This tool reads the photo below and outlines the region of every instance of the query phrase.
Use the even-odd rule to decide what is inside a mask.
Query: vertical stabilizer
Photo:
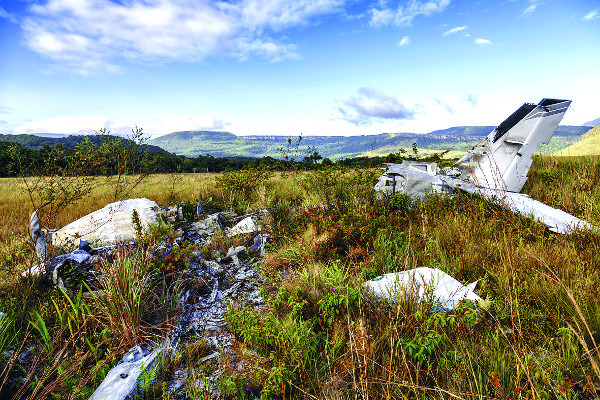
[[[527,179],[527,174],[532,162],[532,156],[539,144],[549,142],[571,102],[570,100],[544,99],[538,104],[525,103],[509,117],[499,125],[482,141],[460,159],[454,166],[460,170],[460,178],[486,188],[519,192]]]

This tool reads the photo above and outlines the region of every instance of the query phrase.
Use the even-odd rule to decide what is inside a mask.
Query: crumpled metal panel
[[[137,211],[141,227],[146,229],[149,224],[157,224],[158,205],[153,201],[143,198],[126,200],[112,203],[69,224],[52,234],[52,245],[57,246],[68,246],[78,244],[80,240],[84,240],[95,246],[104,246],[137,239],[137,233],[132,218],[133,210]]]
[[[390,300],[394,302],[399,301],[398,297],[406,295],[413,296],[419,301],[428,299],[428,296],[437,303],[443,309],[453,309],[457,308],[460,302],[466,299],[470,300],[476,303],[482,300],[474,291],[478,281],[465,285],[438,268],[421,267],[406,271],[386,274],[375,278],[366,282],[366,284],[373,292],[376,296]]]
[[[89,400],[127,400],[134,399],[137,393],[142,373],[148,369],[152,368],[157,359],[160,349],[154,350],[146,350],[139,346],[134,346],[123,358],[116,366],[111,369],[102,383],[93,393]]]

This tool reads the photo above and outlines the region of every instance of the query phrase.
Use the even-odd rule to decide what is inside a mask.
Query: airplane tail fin
[[[488,136],[460,159],[454,166],[460,171],[460,178],[471,182],[480,187],[515,192],[519,192],[527,179],[527,174],[532,162],[532,155],[540,143],[548,144],[571,102],[570,100],[550,99],[545,98],[539,104],[525,103],[492,131]]]

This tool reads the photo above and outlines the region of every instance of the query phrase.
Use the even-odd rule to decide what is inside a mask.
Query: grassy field
[[[579,141],[567,147],[557,151],[555,154],[558,156],[583,156],[596,155],[600,154],[600,127],[591,128],[587,133],[583,135]]]
[[[566,236],[551,233],[542,225],[473,196],[433,197],[418,203],[399,195],[383,201],[375,200],[372,187],[378,171],[328,170],[270,176],[243,172],[220,175],[152,175],[135,188],[133,195],[150,198],[163,205],[180,201],[202,199],[213,209],[235,209],[239,214],[267,208],[271,211],[270,232],[274,245],[259,270],[266,279],[263,289],[269,307],[260,310],[231,305],[227,315],[228,325],[238,340],[233,347],[245,365],[243,371],[219,364],[224,373],[219,383],[222,398],[249,398],[250,394],[270,398],[366,399],[385,398],[594,399],[600,396],[600,235],[584,231]],[[129,278],[153,306],[125,319],[109,305],[117,301],[129,302],[127,294],[113,290],[111,300],[81,299],[71,292],[72,303],[38,280],[15,276],[35,262],[27,239],[30,202],[20,180],[2,180],[0,247],[0,308],[11,323],[0,336],[0,354],[13,363],[0,370],[0,392],[33,398],[85,398],[127,347],[165,330],[176,308],[159,309],[160,303],[176,298],[178,270],[157,275],[160,280],[149,283],[142,274]],[[600,157],[559,158],[537,157],[534,161],[524,192],[600,227]],[[435,304],[405,296],[396,305],[369,297],[363,287],[364,281],[381,274],[423,266],[439,268],[464,283],[479,280],[476,292],[486,301],[482,308],[467,304],[454,311],[433,312]],[[89,196],[52,219],[56,228],[113,201],[111,183],[98,177]],[[122,254],[105,273],[110,281],[114,270],[139,269],[148,273],[150,238],[132,254]],[[195,352],[182,353],[190,380],[209,373]],[[171,398],[159,385],[169,374],[168,366],[152,391],[154,398]],[[8,356],[33,347],[40,356],[26,361]],[[190,384],[188,398],[210,398]],[[129,327],[130,338],[118,336],[120,325]],[[22,380],[1,383],[8,372]]]

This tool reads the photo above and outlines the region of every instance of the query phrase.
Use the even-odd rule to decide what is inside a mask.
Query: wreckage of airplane
[[[545,98],[538,104],[525,103],[497,127],[483,140],[456,162],[454,166],[440,170],[435,162],[404,161],[400,164],[386,163],[385,171],[379,178],[374,190],[380,193],[390,195],[397,193],[404,193],[413,198],[423,197],[427,192],[450,193],[461,191],[481,196],[490,201],[509,208],[511,211],[531,217],[542,222],[552,231],[560,233],[571,233],[577,229],[594,229],[592,225],[561,210],[556,209],[533,199],[527,195],[519,193],[527,179],[527,174],[532,163],[532,156],[539,144],[549,142],[571,102],[570,100],[551,99]]]

